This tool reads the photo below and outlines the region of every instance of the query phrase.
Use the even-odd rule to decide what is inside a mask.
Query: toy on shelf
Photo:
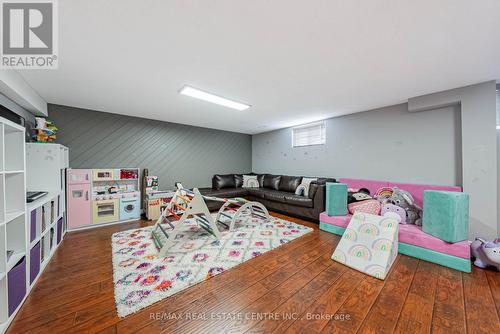
[[[160,215],[153,229],[152,234],[153,239],[156,245],[159,249],[159,256],[165,256],[180,231],[180,228],[186,219],[193,217],[198,225],[214,236],[215,238],[220,239],[220,232],[217,226],[218,223],[232,231],[235,225],[241,217],[250,215],[266,219],[270,217],[266,208],[261,204],[257,202],[252,202],[242,198],[228,199],[202,195],[196,187],[192,190],[186,189],[179,183],[176,183],[177,189],[170,201]],[[204,200],[224,202],[216,217],[212,216]],[[169,217],[173,217],[176,220],[170,220]]]
[[[486,268],[487,266],[491,266],[496,267],[500,272],[500,237],[492,241],[487,241],[481,238],[476,238],[474,242],[472,242],[471,247],[471,253],[476,259],[473,264],[481,268]]]
[[[42,143],[51,142],[55,142],[58,129],[53,123],[53,122],[47,119],[39,117],[36,117],[36,128],[34,129],[35,133],[34,132],[33,139],[37,142],[44,142]]]
[[[145,185],[146,189],[146,194],[150,192],[157,191],[159,190],[159,187],[158,176],[146,176],[146,181]]]

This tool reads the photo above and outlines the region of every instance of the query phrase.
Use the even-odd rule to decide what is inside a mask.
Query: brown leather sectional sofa
[[[243,178],[242,174],[227,174],[223,175],[217,174],[212,178],[212,188],[199,188],[200,192],[205,195],[225,198],[238,197],[243,197],[252,201],[257,201],[265,205],[268,210],[282,213],[288,215],[317,222],[319,219],[319,214],[325,210],[325,186],[326,182],[335,182],[334,178],[318,178],[318,180],[311,183],[308,196],[295,195],[295,191],[302,181],[302,176],[273,175],[269,174],[246,174],[249,175],[257,175],[260,187],[258,188],[243,188]],[[207,201],[207,205],[211,211],[217,210],[221,207],[221,202]]]

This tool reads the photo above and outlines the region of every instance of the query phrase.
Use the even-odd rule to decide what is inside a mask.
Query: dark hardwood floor
[[[247,262],[209,280],[194,286],[134,314],[121,319],[116,315],[111,260],[111,233],[152,224],[144,221],[116,225],[68,234],[10,327],[8,333],[244,333],[334,333],[338,332],[383,333],[500,333],[500,273],[474,268],[470,275],[403,255],[399,255],[387,279],[380,281],[334,262],[329,259],[340,237],[318,230],[318,225],[280,215],[277,216],[316,228],[314,232]]]

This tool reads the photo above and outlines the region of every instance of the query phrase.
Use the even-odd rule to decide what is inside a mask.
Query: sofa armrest
[[[317,189],[314,195],[313,199],[313,203],[314,211],[319,213],[325,211],[326,185],[324,184],[317,184]]]

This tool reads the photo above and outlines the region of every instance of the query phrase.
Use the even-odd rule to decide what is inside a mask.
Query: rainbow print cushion
[[[389,271],[398,253],[398,224],[397,219],[364,213],[355,213],[352,217],[339,243],[332,256],[332,259],[362,272],[380,279],[384,279]]]

